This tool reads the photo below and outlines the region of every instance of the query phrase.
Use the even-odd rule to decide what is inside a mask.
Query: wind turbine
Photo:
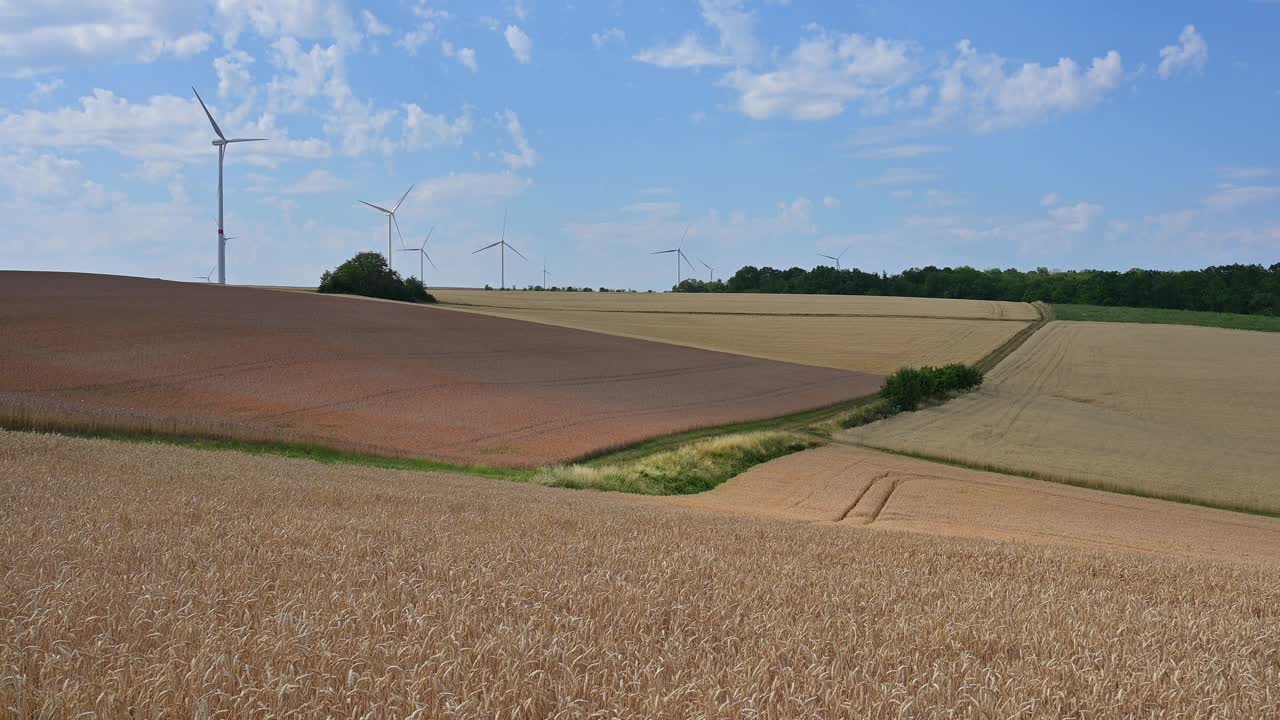
[[[224,240],[227,241],[238,239],[239,236],[224,236]],[[215,222],[216,224],[216,220],[215,218]]]
[[[387,255],[388,265],[388,269],[392,269],[392,251],[391,232],[393,223],[394,223],[396,231],[400,236],[403,248],[403,237],[398,226],[398,221],[395,216],[396,212],[414,186],[410,187],[392,209],[387,209],[362,200],[360,202],[368,206],[385,214],[388,220],[388,251]]]
[[[678,287],[681,281],[681,261],[689,265],[692,270],[693,266],[687,257],[683,252],[682,247],[688,232],[689,226],[687,226],[682,237],[680,243],[676,249],[672,249],[660,251],[656,251],[650,254],[662,254],[677,253],[677,282],[676,286]]]
[[[407,248],[400,250],[403,252],[412,252],[420,254],[420,269],[419,280],[425,282],[424,273],[424,269],[422,259],[425,257],[427,261],[431,263],[434,269],[438,269],[425,250],[430,237],[434,230],[433,225],[428,234],[424,240],[420,248]]]
[[[211,278],[213,274],[217,269],[216,265],[207,275],[203,276],[194,276],[198,279],[204,279],[208,283],[212,282]]]
[[[224,235],[224,210],[223,171],[225,152],[228,144],[240,142],[262,141],[266,138],[227,138],[219,127],[197,92],[194,87],[192,88],[214,131],[218,138],[212,141],[212,145],[218,148],[218,283],[225,284],[225,249],[226,239]]]
[[[504,217],[500,241],[491,244],[474,251],[473,254],[477,254],[493,247],[500,247],[501,279],[501,289],[505,290],[505,250],[510,249],[527,262],[527,258],[508,243],[505,242],[505,229],[507,222],[507,214],[504,209]]]
[[[820,253],[818,253],[820,256],[835,261],[837,270],[842,269],[840,263],[841,259],[845,253],[847,253],[851,246],[847,246],[843,251],[836,256],[832,256]]]
[[[708,282],[714,282],[714,268],[700,259],[697,261],[709,270],[709,278]]]

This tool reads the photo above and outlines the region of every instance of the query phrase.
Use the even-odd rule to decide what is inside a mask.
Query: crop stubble
[[[1235,508],[1280,513],[1280,450],[1276,430],[1280,425],[1280,335],[1199,327],[1054,321],[1043,328],[991,372],[982,388],[943,405],[849,430],[843,437],[863,444],[1061,481]]]
[[[365,451],[423,457],[451,462],[527,466],[559,461],[672,432],[793,413],[873,393],[882,379],[873,375],[788,364],[434,308],[315,295],[104,276],[49,273],[0,273],[0,408],[13,417],[103,429],[211,433],[243,439],[306,441]]]
[[[136,445],[26,433],[0,433],[0,552],[7,559],[0,588],[0,709],[17,717],[287,716],[488,717],[799,718],[1272,717],[1279,713],[1280,576],[1270,570],[1135,555],[807,525],[665,507],[641,498],[557,490],[449,475],[425,475],[157,445]]]

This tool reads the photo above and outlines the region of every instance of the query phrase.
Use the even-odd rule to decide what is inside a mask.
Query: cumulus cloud
[[[486,205],[521,194],[533,185],[532,180],[512,173],[451,173],[446,176],[420,180],[406,203],[412,208],[423,209],[451,208],[463,205]]]
[[[516,152],[503,152],[502,156],[504,161],[512,170],[516,170],[533,167],[539,160],[538,154],[531,146],[525,136],[523,128],[516,113],[508,109],[498,116],[498,120],[504,124],[516,148]]]
[[[840,207],[842,203],[839,199],[833,196],[825,196],[823,199],[824,208],[832,209]]]
[[[64,81],[60,78],[55,78],[47,81],[38,81],[34,82],[33,89],[28,95],[28,99],[32,102],[38,102],[51,95],[57,90],[64,86]]]
[[[344,0],[214,0],[214,7],[220,24],[224,29],[224,44],[234,45],[239,34],[251,29],[263,38],[273,39],[284,36],[312,39],[332,38],[345,47],[357,46],[361,37],[356,22]]]
[[[866,186],[891,186],[922,183],[934,180],[940,177],[935,173],[928,172],[907,168],[890,168],[885,170],[877,176],[863,180],[859,185]]]
[[[1053,218],[1064,231],[1072,233],[1082,233],[1089,230],[1103,213],[1103,205],[1084,202],[1080,202],[1073,205],[1066,205],[1052,208],[1048,211],[1051,218]]]
[[[1280,202],[1280,186],[1238,186],[1227,183],[1221,185],[1213,192],[1204,198],[1203,203],[1210,210],[1229,211],[1265,203]]]
[[[1158,67],[1160,77],[1166,79],[1183,72],[1201,72],[1207,64],[1209,55],[1207,43],[1194,26],[1189,24],[1180,33],[1177,44],[1164,47],[1160,51],[1161,60]]]
[[[674,45],[656,47],[641,51],[632,57],[636,61],[667,69],[696,68],[707,66],[727,66],[733,63],[732,58],[704,47],[695,35],[689,33],[678,43]]]
[[[218,93],[220,97],[241,96],[248,94],[252,86],[252,77],[248,67],[255,62],[250,55],[242,50],[235,50],[226,55],[215,59],[213,63],[218,80]]]
[[[598,50],[601,49],[612,42],[625,43],[626,39],[625,32],[619,28],[615,27],[611,27],[600,32],[593,32],[591,36],[593,46]]]
[[[1050,192],[1043,196],[1040,202],[1041,206],[1046,207],[1051,207],[1059,203],[1060,199],[1057,193],[1053,192]]]
[[[473,123],[470,108],[464,109],[462,113],[451,122],[444,115],[432,114],[424,111],[416,104],[411,103],[404,105],[404,144],[407,149],[414,150],[424,149],[443,144],[459,145],[472,129]]]
[[[446,57],[457,60],[461,64],[472,72],[478,72],[478,63],[475,49],[465,47],[456,49],[452,42],[446,40],[442,42],[442,52]]]
[[[532,44],[532,40],[525,32],[515,25],[508,25],[504,32],[505,39],[512,52],[515,59],[522,64],[527,64],[531,62]]]
[[[366,34],[372,36],[381,36],[389,34],[391,30],[388,26],[384,24],[369,9],[363,9],[361,14]]]
[[[297,181],[285,187],[282,192],[289,194],[323,194],[344,191],[351,187],[348,181],[327,170],[320,169],[311,171]]]
[[[913,158],[947,151],[949,149],[944,146],[924,144],[902,144],[889,146],[867,148],[858,152],[858,158],[890,159]]]
[[[1054,65],[1048,67],[1035,63],[1025,63],[1012,72],[1006,72],[1006,60],[997,54],[978,52],[967,39],[956,45],[957,56],[941,70],[936,111],[940,118],[958,118],[968,122],[974,129],[984,132],[999,128],[1027,125],[1052,114],[1084,110],[1095,105],[1118,86],[1123,78],[1123,65],[1119,54],[1114,50],[1093,59],[1086,69],[1070,58],[1062,58]]]

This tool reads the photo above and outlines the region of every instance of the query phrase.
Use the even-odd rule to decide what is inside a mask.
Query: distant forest
[[[1031,271],[927,266],[891,275],[819,266],[810,271],[797,267],[785,270],[744,266],[726,281],[684,280],[674,289],[679,292],[709,292],[867,295],[996,300],[1139,307],[1271,315],[1280,315],[1280,262],[1270,266],[1237,264],[1185,271],[1128,270],[1124,272],[1091,270],[1057,272],[1042,268]]]

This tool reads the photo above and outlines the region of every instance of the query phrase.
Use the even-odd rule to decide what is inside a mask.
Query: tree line
[[[1269,266],[1240,264],[1213,266],[1200,270],[1165,271],[1134,269],[1126,271],[1082,270],[1067,271],[999,269],[979,270],[968,266],[912,268],[893,275],[819,266],[809,271],[798,267],[785,270],[745,266],[726,281],[683,280],[674,290],[680,292],[710,292],[869,295],[994,300],[1156,308],[1270,315],[1280,315],[1280,262]]]

